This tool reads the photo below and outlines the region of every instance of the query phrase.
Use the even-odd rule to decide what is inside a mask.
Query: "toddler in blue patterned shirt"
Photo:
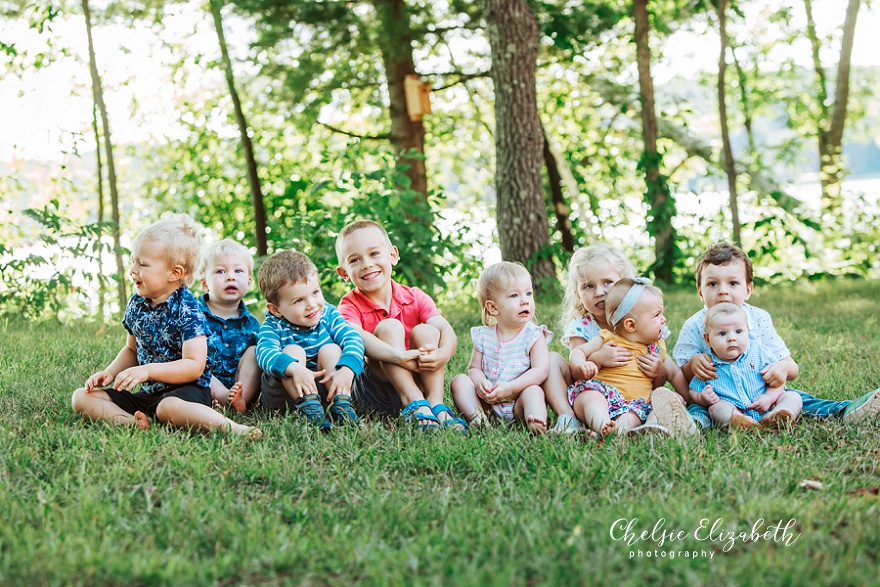
[[[708,383],[696,377],[690,381],[690,390],[701,395],[714,423],[740,429],[757,427],[770,428],[790,426],[801,411],[802,403],[801,397],[796,392],[784,390],[784,385],[772,387],[763,380],[762,372],[775,361],[759,341],[750,341],[747,315],[742,308],[731,302],[721,302],[707,310],[704,320],[704,337],[711,350],[710,354],[717,376]]]
[[[126,343],[109,366],[91,376],[83,387],[75,391],[72,398],[72,410],[90,419],[149,429],[151,417],[176,427],[223,431],[258,438],[263,435],[259,429],[237,424],[213,410],[210,391],[211,370],[207,363],[209,329],[197,302],[187,287],[192,281],[201,246],[201,226],[184,213],[157,221],[136,236],[132,246],[130,275],[136,291],[126,309],[122,323],[128,332]],[[142,387],[135,393],[129,391],[138,385]]]
[[[209,337],[209,360],[213,369],[211,392],[215,405],[231,406],[239,413],[245,412],[248,405],[254,401],[259,393],[261,372],[257,364],[255,351],[260,323],[248,310],[242,300],[253,284],[253,257],[246,247],[230,239],[225,239],[211,245],[203,252],[200,266],[201,286],[205,292],[198,301],[211,333]]]

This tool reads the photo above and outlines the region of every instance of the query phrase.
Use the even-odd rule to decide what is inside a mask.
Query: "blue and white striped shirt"
[[[317,365],[316,360],[319,349],[326,344],[335,343],[341,347],[342,355],[337,363],[336,368],[347,367],[357,376],[363,371],[364,347],[361,337],[348,323],[332,304],[326,303],[320,321],[314,327],[306,328],[295,325],[282,317],[278,318],[268,312],[259,332],[256,353],[258,365],[265,372],[277,377],[286,378],[285,370],[297,359],[283,352],[284,347],[291,345],[299,345],[305,351],[308,369],[316,370]]]

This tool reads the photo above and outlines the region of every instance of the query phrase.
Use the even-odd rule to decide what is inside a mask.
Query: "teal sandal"
[[[425,400],[415,400],[406,405],[401,412],[401,416],[405,422],[415,422],[420,430],[435,429],[440,427],[440,421],[435,415],[429,415],[418,412],[420,408],[426,407],[430,408],[429,402]]]
[[[468,423],[463,419],[455,416],[451,409],[443,403],[432,406],[431,410],[439,422],[439,415],[445,412],[450,417],[441,423],[446,428],[451,428],[464,434],[467,434],[469,429]]]

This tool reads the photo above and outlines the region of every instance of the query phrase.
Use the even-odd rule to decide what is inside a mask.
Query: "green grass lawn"
[[[649,440],[596,443],[573,438],[532,437],[521,429],[493,429],[483,434],[421,433],[399,425],[371,422],[362,428],[322,435],[292,419],[256,412],[241,419],[261,426],[266,437],[257,443],[219,435],[203,436],[156,427],[146,433],[85,423],[70,412],[70,393],[111,360],[125,338],[120,326],[31,324],[0,317],[0,492],[0,585],[284,584],[307,585],[594,585],[691,584],[878,585],[880,561],[880,424],[845,429],[839,421],[801,420],[792,432],[763,435],[710,433],[695,441]],[[802,370],[796,386],[826,398],[853,398],[880,385],[880,283],[859,280],[777,287],[757,294],[750,301],[768,310]],[[450,371],[464,371],[470,352],[468,327],[479,323],[476,303],[449,313],[461,341]],[[610,536],[616,520],[633,521],[636,531],[681,532],[687,536],[660,546],[649,538],[629,545]],[[694,291],[669,292],[665,304],[673,333],[701,305]],[[726,540],[731,533],[749,532],[762,518],[766,527],[795,520],[786,532],[751,542]],[[556,332],[556,308],[547,305],[538,312]],[[708,540],[709,529],[697,531],[704,519],[720,528]],[[820,491],[800,487],[803,479],[822,482]]]

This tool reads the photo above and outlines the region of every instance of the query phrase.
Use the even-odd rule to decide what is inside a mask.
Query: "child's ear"
[[[397,247],[392,245],[391,250],[391,256],[392,266],[396,266],[399,260],[399,252],[397,248]]]
[[[710,346],[710,340],[707,332],[703,332],[703,337],[708,346],[709,344]]]
[[[749,281],[746,285],[746,295],[743,301],[747,301],[750,297],[750,296],[753,291],[754,283]]]
[[[277,318],[281,318],[282,316],[280,311],[277,306],[273,303],[267,302],[266,308],[268,312]]]
[[[176,265],[170,269],[169,274],[169,281],[179,281],[184,279],[186,272],[182,265]]]
[[[208,285],[205,279],[201,279],[200,281],[201,289],[206,292],[208,292]]]
[[[337,274],[345,281],[348,282],[349,278],[347,273],[343,267],[339,266],[336,269]]]
[[[630,317],[626,317],[628,318],[624,318],[623,323],[624,328],[627,332],[632,333],[636,331],[637,327],[634,319]]]
[[[487,300],[485,306],[487,311],[489,315],[495,316],[498,315],[498,311],[496,306],[494,302],[491,300]]]

